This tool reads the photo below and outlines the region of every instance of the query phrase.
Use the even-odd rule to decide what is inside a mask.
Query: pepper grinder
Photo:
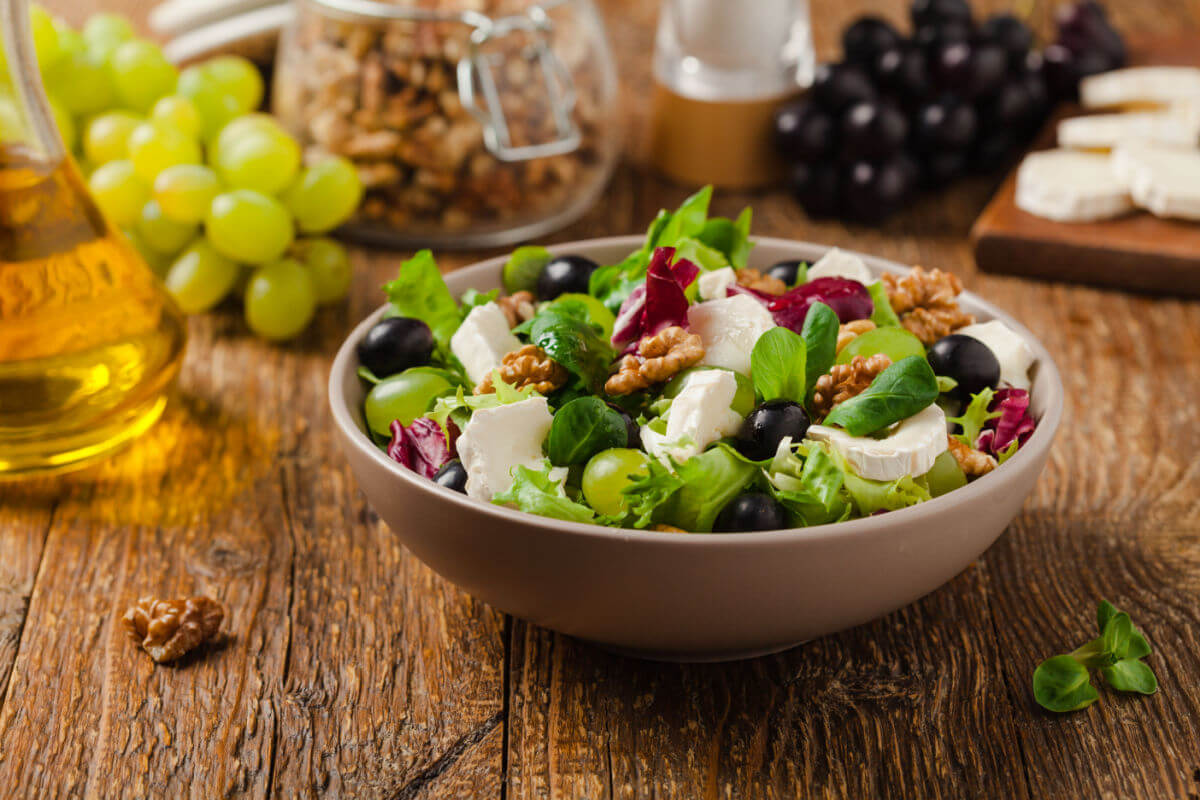
[[[812,84],[814,56],[807,0],[754,0],[751,4],[729,0],[664,0],[658,25],[654,58],[655,85],[651,121],[651,161],[664,174],[685,184],[713,184],[729,188],[748,188],[778,183],[783,170],[771,143],[772,116],[778,106]]]

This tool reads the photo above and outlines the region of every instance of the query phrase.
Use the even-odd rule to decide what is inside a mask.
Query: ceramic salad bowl
[[[406,547],[444,577],[496,608],[556,630],[638,656],[672,660],[728,660],[773,652],[874,619],[906,605],[946,583],[986,550],[1014,518],[1043,470],[1063,412],[1063,385],[1048,351],[1013,318],[967,292],[959,303],[981,321],[1000,319],[1019,334],[1036,356],[1030,405],[1038,427],[1015,455],[990,473],[961,488],[917,505],[875,516],[800,529],[746,533],[677,533],[609,528],[541,517],[478,501],[435,484],[387,457],[369,438],[362,410],[366,388],[357,374],[356,344],[387,309],[381,308],[352,331],[334,359],[328,392],[340,444],[369,501]],[[760,268],[787,259],[817,260],[828,247],[774,238],[756,238],[749,265]],[[641,245],[642,236],[626,236],[570,243],[550,248],[551,252],[580,254],[603,264],[617,261]],[[500,286],[503,256],[452,272],[445,278],[455,297],[470,288],[486,291]],[[899,264],[862,255],[873,274],[908,271]]]

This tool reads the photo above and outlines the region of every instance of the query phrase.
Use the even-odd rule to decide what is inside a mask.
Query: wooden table
[[[276,348],[249,337],[234,309],[195,317],[178,399],[153,431],[110,462],[74,476],[0,488],[0,797],[343,797],[432,798],[837,797],[1196,798],[1200,791],[1200,303],[977,275],[965,236],[996,180],[978,179],[924,199],[879,230],[810,221],[784,194],[718,194],[715,211],[730,214],[753,202],[757,232],[823,241],[960,272],[970,287],[1019,315],[1056,355],[1068,388],[1067,417],[1043,480],[1005,536],[974,565],[934,594],[884,619],[765,659],[706,667],[631,661],[500,614],[440,579],[403,549],[367,506],[333,444],[324,391],[331,354],[351,326],[379,302],[378,285],[395,270],[400,254],[360,251],[350,303],[322,313],[315,327],[297,343]],[[1151,639],[1161,691],[1149,699],[1112,694],[1077,715],[1051,716],[1033,704],[1028,679],[1039,660],[1083,642],[1102,596],[1128,611]],[[637,0],[605,3],[623,74],[632,152],[601,204],[555,240],[640,231],[659,206],[673,206],[687,193],[639,167],[655,9]],[[229,608],[227,644],[174,668],[156,667],[126,639],[117,618],[141,594],[193,594],[217,595]],[[1163,32],[1200,22],[1196,0],[1125,0],[1112,12],[1124,28]],[[832,55],[843,23],[875,2],[815,0],[819,49]],[[78,22],[90,6],[119,6],[141,17],[140,0],[49,2]],[[442,261],[449,268],[477,258],[455,253]]]

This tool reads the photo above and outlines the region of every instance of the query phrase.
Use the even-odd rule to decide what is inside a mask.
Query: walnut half
[[[887,272],[882,276],[892,308],[899,316],[902,325],[928,346],[957,329],[974,322],[976,318],[960,309],[956,298],[963,288],[958,276],[937,269],[927,270],[919,266],[914,266],[907,275],[898,277]]]
[[[818,379],[814,387],[812,406],[818,417],[823,418],[838,404],[859,394],[866,389],[879,374],[893,363],[886,354],[879,353],[868,357],[856,356],[847,364],[834,365],[829,372]]]
[[[605,385],[605,391],[611,395],[626,395],[646,388],[652,384],[664,382],[679,372],[698,363],[705,355],[701,338],[677,326],[671,326],[652,336],[643,337],[638,345],[637,355],[626,355],[617,363],[617,372],[609,377]]]
[[[143,597],[125,613],[122,620],[132,639],[140,644],[156,663],[163,663],[175,660],[216,635],[224,616],[224,610],[219,602],[204,596],[162,600],[151,597]]]
[[[965,444],[953,435],[948,435],[948,449],[968,478],[975,478],[994,470],[998,465],[997,460],[992,456]]]
[[[517,350],[505,354],[499,369],[500,376],[504,382],[518,389],[530,387],[543,395],[548,394],[564,385],[569,377],[566,368],[553,360],[538,346],[528,343]],[[494,393],[493,376],[489,372],[474,390],[475,395]]]

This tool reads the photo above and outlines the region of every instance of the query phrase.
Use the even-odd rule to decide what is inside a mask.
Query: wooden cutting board
[[[973,226],[971,236],[978,268],[991,272],[1091,284],[1151,292],[1200,296],[1200,223],[1161,219],[1141,211],[1118,219],[1092,223],[1058,223],[1028,214],[1015,206],[1016,166]],[[1200,65],[1200,51],[1194,38],[1143,38],[1129,41],[1130,65]],[[1035,141],[1032,150],[1052,148],[1055,143],[1055,127],[1059,119],[1084,113],[1080,107],[1072,105],[1059,109]]]

